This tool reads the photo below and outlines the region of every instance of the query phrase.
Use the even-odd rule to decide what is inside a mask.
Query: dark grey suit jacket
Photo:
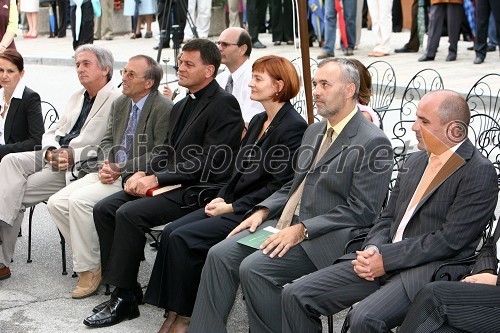
[[[428,162],[428,154],[424,151],[412,154],[402,169],[407,170],[399,174],[388,205],[367,236],[364,245],[374,244],[380,249],[386,273],[400,272],[405,289],[411,300],[424,285],[430,282],[433,272],[444,260],[464,258],[473,254],[478,243],[480,235],[494,211],[497,201],[498,190],[496,173],[492,163],[482,156],[469,140],[466,140],[440,171],[436,178],[441,178],[440,182],[435,182],[433,189],[425,195],[417,206],[404,232],[402,242],[391,243],[395,233],[420,180]],[[467,268],[461,268],[465,274]]]
[[[136,127],[132,149],[129,153],[129,158],[125,164],[121,169],[122,175],[122,180],[125,181],[129,176],[138,171],[145,171],[149,162],[152,157],[153,148],[159,146],[163,145],[167,142],[170,119],[170,115],[173,105],[173,103],[158,92],[158,91],[154,91],[149,94],[143,107]],[[113,102],[106,132],[100,144],[100,151],[98,159],[101,163],[104,159],[108,159],[111,163],[115,163],[115,155],[120,146],[121,141],[127,126],[131,108],[132,101],[129,97],[122,95]]]
[[[304,135],[298,155],[296,172],[293,180],[256,207],[266,207],[270,210],[269,219],[278,219],[289,197],[297,188],[305,177],[307,177],[300,205],[299,220],[308,228],[309,238],[300,244],[316,267],[320,269],[331,265],[343,252],[345,244],[354,236],[370,227],[380,212],[383,201],[386,195],[392,168],[392,149],[389,141],[383,132],[370,122],[358,111],[346,126],[314,168],[310,170],[312,164],[321,144],[326,128],[326,121],[310,125]]]

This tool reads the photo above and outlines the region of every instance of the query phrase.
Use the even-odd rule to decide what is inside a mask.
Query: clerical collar
[[[203,95],[208,89],[215,81],[216,80],[212,80],[208,85],[198,91],[194,93],[188,92],[188,96],[192,99],[195,100],[201,98]]]

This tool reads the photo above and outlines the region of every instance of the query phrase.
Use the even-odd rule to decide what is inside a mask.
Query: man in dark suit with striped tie
[[[283,332],[321,332],[320,315],[332,315],[358,302],[348,316],[351,332],[388,332],[391,328],[401,324],[416,294],[429,282],[435,269],[446,260],[463,258],[472,255],[480,239],[480,235],[494,211],[498,196],[497,176],[492,163],[482,156],[467,138],[467,130],[470,119],[470,110],[464,98],[457,93],[446,90],[432,91],[422,99],[417,110],[417,119],[412,127],[419,142],[418,147],[422,151],[412,154],[400,171],[388,204],[366,238],[361,251],[341,258],[340,262],[305,277],[285,287],[282,294]],[[465,273],[467,268],[462,266],[455,268],[458,272]]]
[[[406,333],[451,332],[497,332],[500,328],[500,277],[498,269],[498,263],[496,245],[500,236],[500,229],[498,225],[493,236],[488,240],[482,249],[473,270],[473,275],[466,277],[462,282],[468,283],[452,282],[434,282],[428,285],[421,290],[414,301],[399,331]]]

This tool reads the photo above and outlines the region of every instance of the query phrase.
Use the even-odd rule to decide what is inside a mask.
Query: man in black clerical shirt
[[[169,146],[160,148],[163,152],[156,151],[157,155],[151,162],[147,172],[137,172],[127,180],[122,191],[103,199],[94,206],[94,220],[99,238],[103,281],[117,287],[108,301],[98,305],[94,310],[95,314],[85,319],[84,324],[91,327],[98,327],[114,325],[126,318],[131,319],[140,316],[138,305],[142,297],[142,292],[137,282],[137,276],[146,240],[144,230],[176,219],[199,207],[184,207],[183,198],[187,186],[206,182],[219,184],[228,180],[232,168],[231,161],[237,151],[244,125],[239,105],[235,97],[222,89],[214,79],[217,73],[221,60],[219,51],[214,43],[203,39],[196,39],[184,44],[178,63],[179,84],[189,90],[189,94],[174,106],[171,113],[169,132]],[[153,197],[146,196],[146,191],[152,187],[182,184],[181,188]]]

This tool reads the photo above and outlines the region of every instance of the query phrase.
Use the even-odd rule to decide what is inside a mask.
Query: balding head
[[[238,69],[250,56],[252,48],[251,38],[247,31],[238,27],[231,27],[224,30],[221,34],[217,43],[221,56],[222,63],[226,65],[230,71],[232,73]]]
[[[468,105],[464,98],[461,95],[454,91],[448,90],[436,90],[430,92],[426,94],[422,100],[430,98],[435,99],[439,99],[440,102],[437,111],[443,125],[452,121],[459,121],[468,126],[470,122],[470,110]]]

